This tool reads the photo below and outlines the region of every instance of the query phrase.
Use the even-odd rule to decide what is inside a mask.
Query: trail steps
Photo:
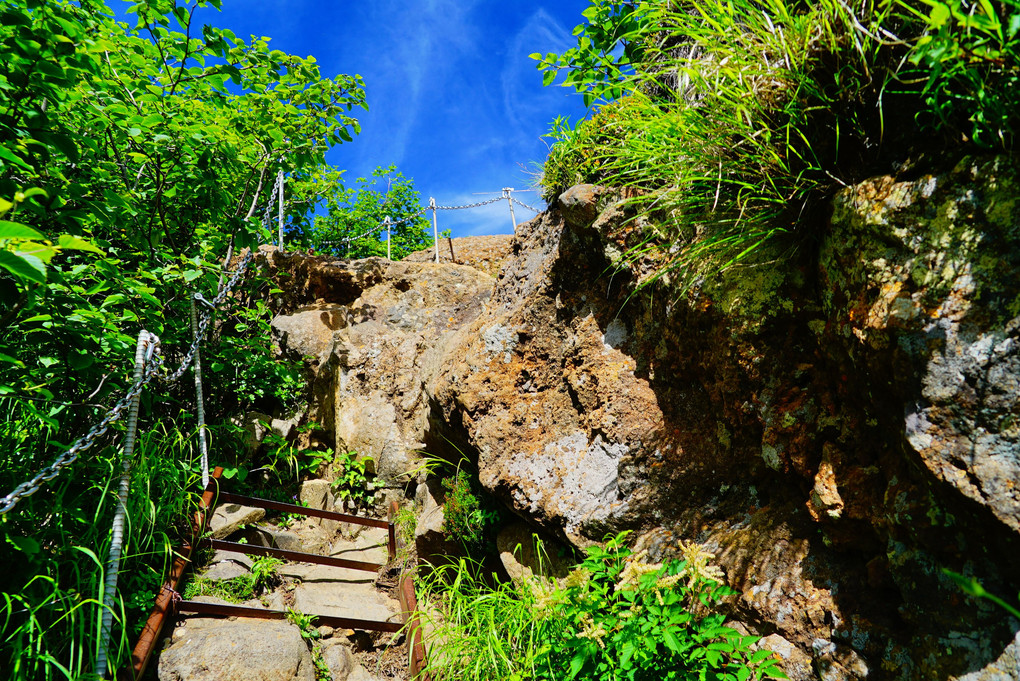
[[[321,662],[318,678],[312,654],[298,627],[287,621],[181,615],[158,664],[158,681],[313,681],[324,678],[321,667],[328,668],[332,681],[377,681],[407,678],[405,650],[387,647],[402,638],[398,635],[318,627],[319,639],[312,643]],[[361,570],[287,561],[276,569],[282,583],[270,593],[240,604],[247,607],[367,620],[401,623],[400,604],[387,590],[376,586],[376,574]],[[214,537],[333,557],[379,564],[387,563],[387,530],[306,517],[285,528],[264,521],[264,511],[227,503],[218,505],[209,524]],[[249,571],[253,560],[244,554],[216,550],[208,564],[191,579],[224,580],[240,577]],[[226,602],[208,595],[193,600],[217,603]]]

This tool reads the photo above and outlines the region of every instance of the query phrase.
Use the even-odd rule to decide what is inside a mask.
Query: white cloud
[[[542,8],[533,13],[513,38],[501,74],[503,105],[506,118],[511,122],[517,135],[526,137],[530,143],[536,133],[521,121],[533,119],[531,114],[556,107],[550,105],[551,100],[560,101],[573,92],[555,85],[544,89],[536,96],[535,85],[541,82],[541,75],[537,68],[537,62],[526,56],[533,53],[562,52],[575,44],[571,31],[559,23]]]

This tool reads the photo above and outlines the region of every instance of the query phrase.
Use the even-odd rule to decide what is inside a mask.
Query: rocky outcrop
[[[636,289],[660,263],[621,256],[640,239],[640,220],[619,194],[592,186],[573,187],[540,217],[520,227],[495,281],[467,267],[369,261],[348,263],[270,254],[271,268],[292,273],[284,315],[314,308],[342,321],[313,352],[284,325],[276,325],[285,350],[316,359],[318,411],[339,443],[372,453],[394,485],[413,464],[406,452],[417,447],[470,459],[485,487],[527,522],[580,547],[631,528],[654,560],[673,555],[680,539],[704,542],[737,590],[733,616],[771,641],[795,679],[995,679],[1018,675],[1016,623],[991,605],[966,598],[941,568],[979,576],[994,593],[1014,594],[1020,586],[1009,557],[1020,553],[1019,339],[1020,327],[1020,181],[1011,158],[966,159],[942,175],[875,178],[839,193],[830,220],[796,250],[781,244],[757,252],[756,260],[677,295],[661,280]]]
[[[473,267],[427,263],[393,262],[380,258],[352,261],[305,257],[267,249],[265,262],[271,275],[287,280],[286,295],[276,302],[280,313],[271,325],[282,352],[294,358],[305,358],[314,374],[310,419],[323,427],[333,447],[373,458],[376,474],[388,485],[403,484],[414,467],[414,452],[422,449],[430,412],[429,399],[423,391],[424,377],[438,371],[439,348],[448,336],[479,314],[492,288],[492,278]]]
[[[655,263],[622,264],[621,254],[633,244],[633,216],[612,192],[579,186],[561,196],[556,207],[520,230],[485,311],[449,344],[445,369],[428,384],[439,413],[436,427],[457,429],[476,452],[481,482],[520,515],[582,546],[618,529],[636,529],[655,557],[670,555],[681,537],[706,542],[741,595],[736,603],[741,619],[797,647],[801,678],[992,678],[990,660],[1012,658],[1012,633],[1004,615],[964,598],[940,567],[978,574],[1002,593],[1015,593],[1003,556],[1017,553],[1017,431],[1016,353],[1020,214],[1013,198],[1020,181],[1007,159],[965,160],[950,173],[902,181],[880,177],[839,195],[819,253],[767,252],[748,267],[732,270],[682,297],[654,285],[635,296],[635,285]]]
[[[439,263],[451,263],[471,266],[495,277],[511,247],[512,235],[490,235],[486,236],[461,237],[450,239],[440,239],[439,248]],[[402,262],[435,262],[436,249],[432,248],[413,253],[404,258]]]

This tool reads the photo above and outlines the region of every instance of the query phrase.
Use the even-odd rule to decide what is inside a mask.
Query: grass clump
[[[1012,149],[1020,120],[1020,4],[982,0],[823,0],[807,3],[794,0],[648,0],[632,4],[593,0],[577,30],[578,46],[562,54],[534,55],[550,84],[559,72],[567,73],[563,84],[583,92],[588,101],[610,101],[591,118],[572,128],[557,120],[552,135],[556,141],[543,170],[542,187],[548,201],[579,180],[637,189],[639,212],[655,215],[646,238],[669,253],[658,274],[675,270],[685,283],[738,262],[767,242],[787,233],[811,234],[812,225],[825,225],[817,209],[835,190],[877,172],[886,172],[913,153],[972,147]]]
[[[645,553],[634,553],[624,545],[627,532],[608,538],[604,547],[589,548],[587,556],[560,585],[540,578],[489,585],[477,569],[465,561],[440,567],[418,586],[431,627],[430,672],[435,679],[532,679],[544,681],[581,679],[595,681],[681,679],[786,679],[772,651],[752,649],[759,637],[745,636],[723,624],[725,616],[717,609],[722,598],[733,593],[721,583],[722,573],[708,562],[713,557],[697,544],[681,544],[681,558],[660,564],[647,563]]]
[[[5,567],[5,590],[0,596],[0,668],[16,679],[78,679],[92,670],[99,643],[96,633],[103,610],[102,592],[111,520],[117,503],[116,486],[122,464],[113,446],[106,446],[80,458],[67,472],[51,481],[45,491],[21,501],[15,511],[0,517],[0,557]],[[131,483],[118,594],[115,601],[110,656],[124,659],[142,626],[174,556],[173,549],[180,525],[197,507],[196,478],[189,468],[194,455],[193,436],[165,423],[158,423],[139,435]],[[12,444],[0,476],[10,487],[19,463],[48,459],[45,442],[56,437],[56,427],[42,424],[16,400],[0,399],[0,409],[5,409],[9,419],[0,424],[0,440]]]
[[[491,539],[491,535],[499,516],[498,511],[485,505],[473,491],[471,477],[465,470],[458,469],[453,477],[443,479],[443,485],[446,490],[444,505],[444,532],[450,539],[460,542],[467,550],[480,549]]]
[[[188,583],[183,594],[184,598],[191,599],[201,596],[213,596],[235,604],[253,599],[281,583],[277,568],[285,562],[277,558],[267,557],[250,557],[253,561],[248,573],[226,580],[214,580],[198,577]]]

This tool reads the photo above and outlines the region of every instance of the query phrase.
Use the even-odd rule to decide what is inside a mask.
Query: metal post
[[[283,236],[284,212],[284,185],[285,179],[282,167],[278,172],[278,176],[277,181],[278,185],[278,242],[280,251],[284,251]]]
[[[514,232],[516,235],[517,225],[511,195],[513,188],[502,188],[503,196],[507,199],[510,210],[513,226]]]
[[[434,235],[435,257],[435,261],[438,265],[440,261],[438,241],[437,214],[437,206],[434,198],[430,197],[429,207],[433,212]]]
[[[127,428],[124,443],[122,471],[118,496],[118,502],[113,522],[111,544],[107,562],[103,591],[103,599],[101,614],[100,644],[97,654],[95,669],[96,675],[102,679],[107,675],[109,646],[112,630],[113,610],[122,551],[127,499],[130,485],[130,476],[141,395],[139,391],[130,404]],[[142,381],[147,358],[147,351],[154,348],[156,337],[143,329],[137,339],[133,384],[137,385]]]
[[[392,222],[390,216],[386,216],[384,222],[386,226],[387,236],[387,259],[392,261],[391,254],[391,224]]]
[[[200,353],[200,348],[198,344],[198,325],[195,295],[201,295],[196,293],[191,297],[191,318],[193,334],[193,338],[196,343],[193,366],[195,386],[198,424],[198,434],[201,454],[202,476],[203,489],[208,486],[209,482],[208,451],[206,431]]]

